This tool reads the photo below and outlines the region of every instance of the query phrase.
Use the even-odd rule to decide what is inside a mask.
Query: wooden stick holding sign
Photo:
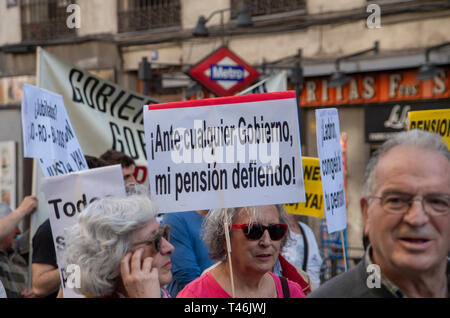
[[[227,215],[225,215],[224,218],[224,231],[226,240],[227,256],[228,261],[229,265],[230,277],[232,293],[232,298],[235,298],[235,293],[234,282],[232,265],[231,254],[231,246],[229,232],[229,228],[230,230],[227,220]]]
[[[340,231],[342,245],[343,253],[344,262],[345,272],[347,272],[347,263],[346,254],[345,243],[344,239],[343,230]]]

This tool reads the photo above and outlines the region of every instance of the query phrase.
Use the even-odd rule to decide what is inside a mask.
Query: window
[[[76,29],[67,27],[66,23],[67,17],[71,14],[66,12],[67,6],[75,2],[74,0],[20,0],[21,15],[22,37],[23,41],[29,41],[33,40],[40,41],[64,38],[76,35]]]
[[[231,5],[233,9],[238,10],[244,2],[248,7],[252,16],[258,16],[269,15],[279,13],[290,12],[298,10],[305,10],[306,6],[305,0],[231,0]],[[238,13],[234,12],[233,11],[232,16],[233,19],[237,18]]]
[[[180,14],[181,10],[180,0],[119,0],[118,7],[119,33],[126,32],[147,30],[170,27],[177,26],[181,24]]]

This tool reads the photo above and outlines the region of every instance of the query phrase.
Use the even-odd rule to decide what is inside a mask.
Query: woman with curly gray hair
[[[285,297],[304,297],[305,295],[298,284],[291,281],[282,279],[271,272],[278,257],[282,243],[286,238],[288,227],[286,223],[286,213],[281,206],[270,205],[262,206],[211,210],[205,217],[203,238],[209,250],[210,256],[214,261],[220,261],[217,265],[189,284],[178,294],[176,298],[228,298],[232,296],[239,298],[244,297],[278,298]],[[231,253],[227,255],[226,238],[228,231],[230,236]]]
[[[67,263],[78,265],[81,273],[80,286],[76,291],[88,297],[170,297],[162,287],[172,280],[170,256],[174,249],[168,241],[169,237],[169,231],[167,227],[161,228],[156,219],[157,213],[153,204],[146,196],[136,195],[123,198],[108,197],[91,203],[78,217],[77,222],[69,231],[67,239]]]

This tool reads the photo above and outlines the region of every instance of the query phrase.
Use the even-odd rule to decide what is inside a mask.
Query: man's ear
[[[360,200],[360,205],[364,223],[364,234],[367,235],[368,235],[369,231],[369,218],[368,211],[369,203],[367,198],[363,197]]]

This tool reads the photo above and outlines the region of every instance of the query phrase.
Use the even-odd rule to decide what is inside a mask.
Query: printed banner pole
[[[168,213],[195,210],[274,204],[283,204],[287,202],[305,202],[305,194],[302,167],[299,162],[301,158],[300,139],[294,91],[248,95],[151,105],[144,108],[144,123],[148,162],[149,181],[152,197],[159,211]]]
[[[229,226],[227,220],[227,216],[228,212],[227,211],[224,217],[224,230],[226,241],[227,253],[227,257],[229,265],[230,277],[232,293],[232,298],[235,298],[235,294],[234,281],[232,265],[231,254],[231,246],[229,232]]]
[[[344,239],[343,230],[340,231],[342,245],[343,253],[344,262],[345,272],[347,272],[347,263],[346,254],[345,243]]]

